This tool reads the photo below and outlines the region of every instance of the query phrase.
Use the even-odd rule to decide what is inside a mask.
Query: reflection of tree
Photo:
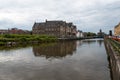
[[[95,43],[96,41],[97,40],[93,40],[87,39],[89,40],[83,40],[83,43],[92,44],[90,43]]]
[[[68,55],[72,55],[74,53],[72,52],[76,50],[76,42],[74,41],[69,41],[71,42],[67,41],[69,42],[59,42],[53,45],[39,46],[37,46],[33,47],[33,51],[35,56],[45,56],[47,58],[55,57],[56,58],[60,57],[64,57]]]
[[[98,45],[101,46],[103,42],[103,39],[98,39],[100,40],[94,39],[87,39],[89,40],[85,40],[81,41],[85,44],[85,43],[88,44],[95,43],[96,41],[100,44]]]

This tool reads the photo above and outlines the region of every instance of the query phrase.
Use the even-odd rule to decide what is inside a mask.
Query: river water
[[[102,39],[90,39],[88,40],[73,41],[69,41],[54,43],[46,44],[42,44],[38,46],[34,46],[24,47],[12,49],[6,49],[0,50],[0,80],[111,80],[110,75],[109,64],[107,59],[107,55],[105,50],[104,43]]]

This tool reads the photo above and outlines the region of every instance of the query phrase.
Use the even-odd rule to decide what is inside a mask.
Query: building
[[[109,30],[109,36],[113,36],[112,31],[113,30]]]
[[[26,30],[24,30],[16,28],[12,28],[10,29],[2,29],[0,30],[0,34],[30,34],[30,31]]]
[[[116,36],[120,36],[120,22],[119,24],[115,26],[114,31],[114,35]]]
[[[46,19],[46,22],[40,23],[34,23],[32,30],[32,33],[35,34],[47,35],[54,36],[60,38],[71,38],[76,37],[77,29],[75,25],[72,24],[74,23],[67,23],[64,21],[47,21]]]
[[[0,30],[0,34],[8,34],[8,30],[2,29]]]
[[[97,35],[99,38],[103,38],[105,34],[106,33],[102,32],[101,28],[100,30],[97,34]]]
[[[84,35],[82,31],[78,30],[76,36],[77,38],[81,38],[85,36]]]
[[[30,34],[30,31],[26,30],[24,30],[16,28],[10,28],[12,29],[8,29],[8,33],[11,34]]]

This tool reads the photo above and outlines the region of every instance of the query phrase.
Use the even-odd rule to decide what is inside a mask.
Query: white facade
[[[79,38],[84,37],[83,32],[78,30],[76,35],[78,39]]]

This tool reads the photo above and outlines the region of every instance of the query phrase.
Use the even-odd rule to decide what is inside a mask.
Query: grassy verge
[[[2,46],[8,43],[8,42],[12,42],[23,43],[30,43],[35,42],[40,43],[53,42],[54,42],[58,39],[56,37],[44,35],[25,35],[11,34],[8,34],[4,35],[0,35],[0,46]]]
[[[120,56],[120,42],[116,41],[112,39],[108,39],[108,40],[111,44],[116,52],[117,50]]]

